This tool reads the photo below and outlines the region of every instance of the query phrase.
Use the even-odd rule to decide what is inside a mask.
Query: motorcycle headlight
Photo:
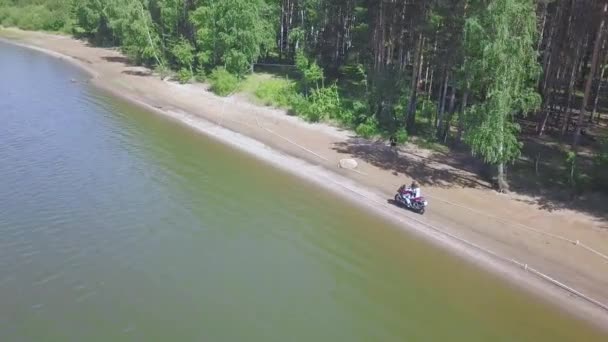
[[[427,206],[428,204],[428,202],[426,201],[424,201],[424,206]]]

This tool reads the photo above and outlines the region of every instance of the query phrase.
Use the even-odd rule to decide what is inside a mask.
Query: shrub
[[[178,82],[182,84],[189,83],[191,80],[193,76],[189,69],[183,68],[179,70],[179,71],[177,74],[177,78]]]
[[[176,43],[175,43],[171,49],[171,53],[173,56],[174,60],[178,67],[184,69],[184,68],[191,69],[193,63],[195,59],[194,48],[187,40],[182,38]]]
[[[294,83],[290,81],[282,79],[270,79],[262,82],[254,92],[255,96],[262,101],[266,105],[282,108],[289,108],[291,104],[291,100],[296,91]]]
[[[335,119],[339,119],[341,110],[340,101],[337,87],[335,84],[331,86],[318,89],[313,91],[308,99],[309,105],[304,114],[307,119],[313,122],[317,122],[321,120],[330,118]]]
[[[375,118],[371,117],[368,117],[365,121],[357,126],[355,130],[358,135],[363,137],[366,138],[370,138],[378,134],[378,124]]]
[[[576,193],[580,193],[586,188],[590,185],[590,180],[589,176],[582,173],[580,168],[577,154],[571,151],[568,151],[565,156],[564,165],[565,173],[564,178],[572,190]]]
[[[349,127],[352,127],[354,120],[355,122],[356,115],[354,111],[355,110],[341,108],[339,111],[337,119],[339,123],[340,123]]]
[[[354,127],[357,122],[356,121],[357,118],[365,118],[369,115],[370,111],[369,106],[366,102],[358,100],[354,100],[350,102],[341,102],[341,109],[338,113],[338,117],[337,118],[339,122],[349,127]]]
[[[310,104],[306,98],[302,95],[298,93],[295,93],[290,96],[289,101],[292,112],[301,117],[305,118],[307,117],[307,113],[309,109]]]
[[[161,79],[162,80],[163,80],[171,76],[171,70],[164,64],[160,65],[156,65],[155,68],[155,73],[157,73]]]
[[[209,78],[211,85],[211,91],[218,95],[223,96],[227,96],[234,92],[237,88],[239,84],[239,81],[237,77],[229,72],[223,67],[218,67],[212,71]]]
[[[295,64],[297,69],[302,76],[301,83],[303,87],[306,94],[308,94],[308,89],[314,85],[318,91],[319,89],[319,82],[323,82],[324,76],[323,71],[316,62],[309,60],[302,52],[298,52],[295,57]]]
[[[202,83],[206,81],[207,81],[207,76],[205,70],[202,68],[201,68],[197,70],[196,69],[194,77],[196,81]]]
[[[394,136],[397,141],[397,143],[402,144],[408,141],[408,134],[406,130],[403,128],[401,128],[397,130],[397,131],[394,135]]]
[[[564,163],[565,167],[567,171],[567,178],[568,182],[567,183],[572,187],[576,186],[575,185],[577,172],[578,170],[576,167],[576,161],[577,157],[576,153],[572,152],[567,152],[566,155]]]

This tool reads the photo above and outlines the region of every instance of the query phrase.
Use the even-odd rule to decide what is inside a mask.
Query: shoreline
[[[384,193],[361,182],[348,176],[348,171],[330,169],[320,161],[314,162],[312,157],[303,151],[289,153],[256,138],[255,134],[247,134],[249,130],[256,129],[255,123],[243,123],[230,126],[205,112],[199,112],[195,114],[168,100],[159,103],[134,90],[113,80],[111,75],[79,58],[54,50],[28,43],[18,42],[0,38],[4,42],[45,53],[53,57],[63,59],[82,69],[91,76],[91,84],[111,94],[136,105],[179,122],[207,136],[253,156],[258,159],[320,186],[345,198],[350,202],[394,223],[401,229],[424,239],[436,247],[446,249],[456,256],[464,258],[468,261],[497,276],[558,306],[563,310],[571,313],[608,331],[608,311],[577,297],[573,297],[565,290],[509,262],[509,257],[501,257],[489,246],[460,237],[450,232],[439,229],[429,223],[406,214],[400,209],[386,203]],[[170,82],[158,81],[174,92],[199,91],[199,87],[178,85]],[[230,99],[215,98],[225,105]],[[263,128],[257,121],[257,130]],[[218,119],[224,120],[223,112]],[[356,200],[352,194],[363,200]],[[336,135],[344,134],[334,131]],[[226,120],[236,120],[234,117]],[[204,94],[208,97],[215,95]],[[321,130],[328,129],[322,126]]]

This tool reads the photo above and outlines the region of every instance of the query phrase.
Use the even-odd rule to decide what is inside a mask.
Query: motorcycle
[[[413,197],[414,193],[409,187],[401,186],[397,191],[394,199],[397,205],[403,206],[420,214],[423,215],[428,204],[424,197],[420,197],[416,198]],[[409,197],[409,205],[406,198]]]

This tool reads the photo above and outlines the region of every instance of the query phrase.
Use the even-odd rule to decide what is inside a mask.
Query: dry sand
[[[115,50],[90,47],[86,43],[68,37],[6,29],[0,34],[29,47],[75,63],[89,72],[95,85],[116,95],[184,123],[204,133],[344,195],[397,223],[403,229],[416,232],[490,270],[603,327],[608,329],[608,309],[599,307],[608,302],[608,224],[605,219],[566,209],[549,211],[538,205],[538,199],[516,194],[502,195],[483,187],[469,188],[465,183],[483,183],[473,173],[446,164],[430,152],[411,146],[403,147],[396,156],[385,144],[356,139],[352,133],[323,124],[310,124],[288,115],[283,111],[254,105],[241,95],[221,99],[207,91],[203,84],[183,85],[160,79],[144,68],[129,65],[124,57]],[[401,184],[409,182],[414,178],[423,182],[423,193],[430,201],[426,215],[422,216],[397,208],[387,202]],[[599,302],[594,304],[562,289],[531,271],[531,267]],[[359,164],[355,170],[338,168],[339,160],[352,157]],[[591,246],[595,253],[582,246]]]

